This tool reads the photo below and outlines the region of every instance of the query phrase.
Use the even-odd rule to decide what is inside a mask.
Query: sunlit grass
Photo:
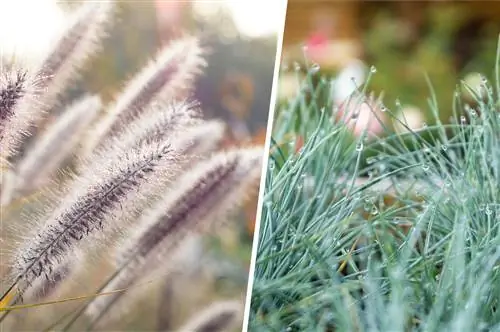
[[[333,121],[328,80],[310,72],[303,82],[300,95],[277,110],[270,161],[268,167],[252,297],[250,323],[250,330],[325,331],[500,331],[500,165],[499,58],[498,54],[495,69],[496,82],[491,83],[484,79],[482,84],[487,92],[485,97],[477,96],[472,89],[465,87],[476,99],[475,105],[465,105],[461,99],[461,85],[454,94],[453,119],[448,123],[442,123],[432,86],[428,103],[434,120],[417,132],[396,134],[386,127],[383,137],[373,140],[355,139],[342,121]],[[296,147],[297,136],[304,140],[304,147]],[[395,118],[396,111],[387,110],[388,116]],[[369,85],[359,88],[364,96]]]

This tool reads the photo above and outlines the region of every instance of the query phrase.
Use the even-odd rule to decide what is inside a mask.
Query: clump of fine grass
[[[58,98],[77,75],[85,60],[98,50],[114,9],[111,2],[83,4],[55,47],[33,71],[2,68],[0,84],[0,138],[2,173],[0,188],[2,215],[2,238],[10,243],[17,240],[8,253],[9,268],[2,277],[2,287],[0,324],[10,329],[23,328],[21,316],[30,317],[30,307],[85,300],[83,304],[69,306],[46,329],[80,329],[84,323],[90,328],[98,322],[112,329],[114,322],[106,316],[114,311],[120,313],[146,293],[126,293],[140,281],[161,280],[169,271],[167,261],[174,257],[179,247],[191,236],[213,232],[245,201],[259,176],[263,150],[256,147],[238,148],[222,152],[220,145],[226,128],[221,121],[204,119],[200,104],[190,99],[187,93],[205,65],[204,48],[195,36],[183,36],[163,48],[155,60],[129,82],[111,105],[103,105],[98,95],[84,95],[70,105],[60,105]],[[93,292],[72,299],[64,297],[64,285],[81,272],[85,264],[108,251],[117,253],[116,265],[109,276],[104,276]],[[46,126],[48,114],[55,120]],[[31,200],[28,195],[37,195],[38,201]],[[102,109],[106,111],[104,117],[97,116]],[[116,301],[120,310],[112,310]]]
[[[475,104],[468,105],[461,101],[461,88],[454,93],[453,118],[448,125],[441,122],[432,89],[429,104],[435,122],[417,131],[410,130],[403,120],[399,120],[410,132],[396,135],[386,126],[384,136],[370,141],[365,135],[355,140],[345,122],[339,120],[329,95],[330,85],[326,79],[320,77],[316,86],[311,84],[315,71],[311,71],[302,83],[303,93],[277,110],[267,175],[249,319],[249,330],[331,331],[496,331],[500,329],[500,89],[500,44],[492,83],[485,77],[481,83],[486,95],[480,96],[470,87],[463,87],[475,96]],[[365,84],[351,98],[351,102],[363,103],[368,88]],[[398,122],[397,110],[385,109],[387,115]],[[345,121],[356,121],[355,115]]]

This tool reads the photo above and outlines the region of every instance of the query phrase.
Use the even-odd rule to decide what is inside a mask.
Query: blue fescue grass
[[[333,120],[328,80],[311,71],[302,83],[301,92],[297,98],[279,107],[273,133],[266,183],[251,305],[250,330],[297,331],[500,331],[500,69],[500,46],[495,65],[495,82],[482,81],[487,96],[481,97],[462,83],[454,94],[453,118],[447,125],[441,122],[432,87],[428,103],[435,120],[420,131],[397,135],[386,128],[383,137],[370,141],[363,137],[355,139],[343,123]],[[460,93],[465,89],[476,96],[476,105],[463,104]],[[296,147],[296,137],[304,137],[304,147]],[[395,118],[396,110],[386,110],[391,118]],[[365,94],[367,85],[359,88]]]

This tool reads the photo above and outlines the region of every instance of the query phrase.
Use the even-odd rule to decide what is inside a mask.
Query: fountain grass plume
[[[203,50],[200,46],[198,39],[194,37],[184,37],[172,42],[163,48],[156,58],[129,82],[115,102],[108,110],[103,119],[98,123],[88,139],[85,153],[90,154],[97,148],[106,143],[109,138],[118,133],[148,107],[153,103],[174,101],[185,97],[184,93],[189,90],[194,79],[201,71],[205,65],[203,57]]]
[[[51,50],[41,62],[38,73],[43,79],[44,87],[51,87],[42,93],[43,103],[45,107],[50,107],[57,98],[59,93],[73,80],[77,78],[77,74],[79,70],[89,57],[90,55],[94,54],[101,45],[100,41],[106,36],[106,28],[110,23],[114,7],[112,1],[106,0],[95,2],[87,2],[80,6],[70,21],[68,25]]]
[[[218,153],[206,161],[202,162],[193,169],[183,175],[175,184],[175,189],[141,218],[137,227],[126,242],[119,246],[117,264],[119,271],[103,290],[105,292],[129,287],[136,282],[168,271],[169,267],[164,261],[165,257],[174,254],[180,242],[193,233],[208,232],[221,226],[229,214],[242,204],[249,194],[249,190],[259,176],[263,150],[255,148]],[[95,320],[100,319],[113,304],[120,298],[123,293],[117,293],[112,295],[94,299],[85,312]]]
[[[2,168],[6,168],[9,163],[9,158],[14,152],[14,146],[19,142],[19,135],[25,134],[26,129],[25,122],[25,118],[29,116],[31,112],[19,109],[19,105],[23,102],[37,105],[37,101],[36,96],[40,89],[40,82],[38,78],[31,75],[26,71],[19,68],[15,68],[4,71],[0,74],[0,160]]]
[[[14,109],[19,100],[23,97],[26,92],[27,74],[26,72],[19,70],[10,70],[12,71],[2,72],[0,78],[0,141],[3,137],[4,128],[7,127],[10,119],[14,116]]]
[[[174,137],[194,125],[202,123],[201,114],[198,103],[188,100],[176,102],[169,102],[166,104],[158,104],[152,105],[138,116],[118,135],[111,138],[104,146],[105,150],[109,146],[121,146],[125,149],[131,148],[149,142],[160,141],[168,137]]]
[[[40,278],[35,281],[32,286],[28,291],[24,293],[23,297],[23,301],[35,303],[33,302],[37,301],[38,302],[51,296],[55,293],[60,285],[67,277],[71,272],[75,262],[69,259],[65,259],[65,260],[53,268],[53,270],[50,275],[46,278]]]
[[[196,313],[192,318],[177,330],[180,332],[219,332],[226,331],[235,324],[238,316],[242,311],[242,304],[238,301],[219,301],[211,304],[200,312]]]
[[[16,190],[20,193],[26,193],[43,185],[49,177],[60,165],[74,149],[82,135],[88,127],[97,114],[101,107],[101,99],[97,96],[84,96],[69,106],[62,116],[58,117],[52,125],[47,128],[45,132],[28,151],[26,155],[18,162],[16,173],[17,173],[17,183]]]
[[[122,155],[99,168],[95,165],[79,179],[80,185],[73,184],[73,188],[48,218],[43,226],[36,230],[32,236],[28,236],[25,242],[17,248],[13,263],[12,277],[17,288],[18,294],[22,294],[38,277],[49,277],[53,269],[65,256],[69,252],[83,240],[92,235],[101,233],[118,226],[113,221],[133,214],[136,209],[140,209],[141,198],[147,197],[152,190],[150,186],[152,180],[163,182],[168,180],[170,170],[175,167],[177,156],[175,149],[168,141],[163,143],[145,146]]]
[[[33,72],[30,85],[37,88],[32,90],[30,94],[25,94],[16,104],[11,122],[5,131],[0,143],[0,149],[5,158],[16,154],[24,142],[24,138],[30,135],[30,131],[34,127],[36,128],[45,117],[48,110],[55,105],[59,95],[67,86],[71,80],[76,78],[76,74],[87,58],[96,51],[100,40],[104,37],[106,24],[110,21],[110,14],[113,6],[111,1],[87,2],[77,11],[68,27],[55,45],[41,63]]]

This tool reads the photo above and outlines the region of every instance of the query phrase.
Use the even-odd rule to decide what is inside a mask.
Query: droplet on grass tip
[[[364,148],[362,141],[361,141],[357,143],[356,146],[356,151],[358,151],[358,152],[363,150],[363,146]]]
[[[372,65],[370,68],[370,72],[373,74],[377,72],[377,71],[376,67]]]
[[[312,74],[314,74],[318,73],[320,69],[320,65],[316,63],[314,63],[310,68],[309,72]]]

